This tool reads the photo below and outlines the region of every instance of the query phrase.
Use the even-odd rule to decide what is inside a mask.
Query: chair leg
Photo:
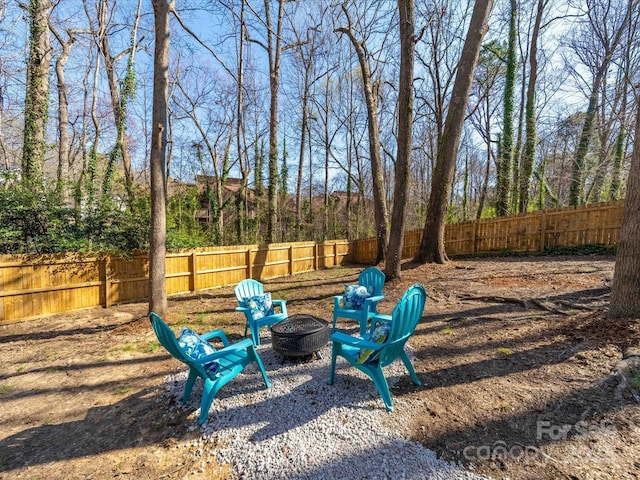
[[[189,375],[185,385],[185,388],[183,398],[183,403],[187,403],[189,399],[190,395],[196,379],[198,376],[195,370],[191,369],[190,370]]]
[[[334,313],[333,317],[332,326],[332,332],[335,332],[336,330],[336,324],[338,316]]]
[[[418,385],[422,385],[421,381],[418,378],[413,367],[411,362],[406,353],[406,352],[402,351],[400,355],[403,362],[409,373],[414,384]]]
[[[328,385],[333,385],[334,381],[335,373],[335,367],[336,363],[337,351],[336,343],[334,342],[332,346],[332,353],[330,371],[330,376],[328,381]]]
[[[222,385],[220,382],[214,382],[208,379],[204,383],[203,392],[201,402],[201,410],[198,422],[199,425],[202,425],[207,420],[210,408],[213,401],[218,391]]]
[[[257,347],[260,346],[260,332],[259,334],[260,327],[255,324],[250,325],[253,340],[253,344]]]
[[[387,381],[381,368],[377,367],[373,368],[368,372],[376,387],[388,411],[393,411],[392,401]]]
[[[251,346],[250,351],[249,353],[251,358],[256,362],[264,380],[266,387],[269,388],[271,387],[271,383],[268,378],[262,361],[260,356],[256,353],[255,347]]]

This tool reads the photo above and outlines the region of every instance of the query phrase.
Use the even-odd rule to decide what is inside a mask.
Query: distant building
[[[212,215],[212,206],[207,191],[215,189],[216,177],[207,175],[197,175],[196,180],[201,208],[196,214],[196,218],[200,223],[209,225],[213,220]],[[223,186],[223,196],[222,200],[224,204],[232,197],[236,197],[240,194],[242,179],[228,177]],[[253,211],[255,197],[253,189],[247,188],[247,208],[250,215]],[[236,203],[234,198],[231,203]]]

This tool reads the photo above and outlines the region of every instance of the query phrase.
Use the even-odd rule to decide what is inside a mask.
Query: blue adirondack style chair
[[[244,313],[246,319],[244,335],[247,336],[247,330],[250,329],[254,345],[260,347],[260,337],[259,330],[265,326],[269,327],[273,324],[283,320],[288,317],[286,306],[286,300],[270,300],[273,310],[263,303],[265,294],[263,285],[258,281],[251,279],[245,279],[238,284],[234,290],[239,306],[234,310]]]
[[[336,331],[336,322],[338,318],[347,318],[356,320],[359,324],[361,336],[365,334],[368,323],[372,316],[377,314],[377,303],[385,297],[382,293],[385,280],[385,274],[376,267],[369,267],[360,273],[358,280],[358,286],[365,286],[370,296],[364,300],[360,308],[353,308],[343,305],[344,301],[344,295],[338,295],[334,296],[333,320],[332,331]]]
[[[200,340],[207,342],[211,339],[217,337],[222,341],[224,347],[204,357],[197,359],[185,352],[172,330],[156,313],[152,312],[149,315],[151,323],[159,341],[170,354],[178,360],[188,365],[190,369],[184,392],[183,403],[187,403],[197,377],[201,378],[204,383],[198,423],[202,424],[206,421],[210,407],[218,391],[241,372],[249,364],[256,361],[267,388],[271,386],[261,359],[257,353],[250,339],[244,339],[234,344],[230,344],[226,336],[222,330],[215,330],[198,336]],[[210,368],[215,364],[215,369]]]
[[[332,353],[330,377],[328,383],[330,385],[334,384],[336,357],[341,355],[354,367],[362,371],[372,379],[385,404],[387,411],[393,411],[393,407],[389,388],[382,369],[390,364],[399,357],[407,368],[413,382],[417,385],[421,384],[409,359],[404,349],[406,342],[414,331],[417,324],[421,317],[426,301],[426,293],[424,287],[419,284],[415,284],[407,290],[394,308],[389,322],[387,314],[372,318],[372,324],[369,334],[364,337],[357,337],[338,332],[332,333]],[[386,331],[386,337],[377,333]]]

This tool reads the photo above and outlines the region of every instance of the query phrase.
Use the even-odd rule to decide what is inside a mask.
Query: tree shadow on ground
[[[7,472],[19,468],[82,457],[87,457],[110,451],[161,443],[165,439],[182,437],[185,432],[184,428],[187,412],[181,412],[169,419],[163,419],[158,413],[157,403],[158,389],[154,387],[142,390],[115,403],[89,408],[84,419],[54,424],[46,424],[30,427],[0,441],[0,472]],[[155,373],[159,379],[166,376],[169,371]],[[38,395],[37,391],[30,391],[29,395]]]

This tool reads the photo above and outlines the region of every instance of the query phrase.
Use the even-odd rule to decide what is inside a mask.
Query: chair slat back
[[[191,365],[192,361],[184,355],[178,344],[177,339],[171,328],[167,325],[161,317],[152,311],[149,315],[152,326],[158,339],[165,349],[174,357],[180,361],[185,363]]]
[[[426,292],[423,286],[419,284],[413,284],[406,292],[394,308],[392,315],[391,328],[388,339],[388,345],[381,350],[380,355],[380,363],[385,366],[393,362],[401,353],[407,341],[414,331],[422,315],[426,301]]]
[[[369,291],[371,295],[376,296],[381,295],[384,286],[385,280],[385,276],[382,271],[375,267],[369,267],[361,272],[358,278],[358,284],[362,286],[366,286]]]
[[[238,284],[234,289],[234,291],[236,298],[239,303],[243,302],[246,299],[254,296],[264,294],[264,286],[259,282],[253,279],[245,279]]]

